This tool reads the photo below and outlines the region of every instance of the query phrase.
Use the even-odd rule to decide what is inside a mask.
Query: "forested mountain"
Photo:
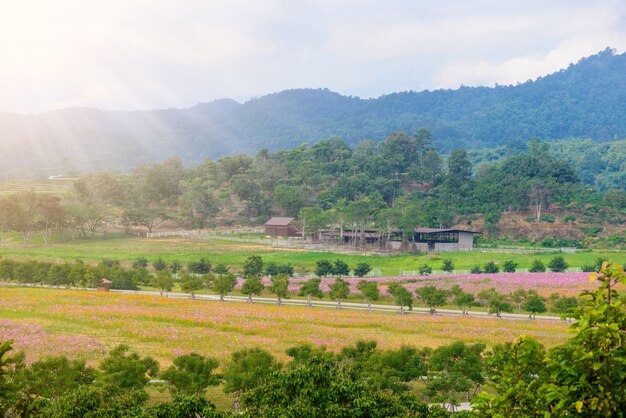
[[[547,140],[570,138],[589,138],[597,142],[626,138],[626,54],[616,54],[607,48],[598,54],[584,59],[559,72],[514,86],[468,87],[452,90],[395,93],[368,100],[345,96],[323,89],[290,90],[253,99],[243,104],[230,100],[221,100],[184,109],[124,112],[76,108],[54,111],[38,115],[0,114],[0,177],[39,176],[77,171],[126,170],[136,165],[178,156],[185,162],[194,162],[240,152],[254,153],[264,148],[274,151],[337,136],[352,145],[365,138],[380,141],[392,132],[402,130],[411,132],[422,126],[432,132],[433,144],[440,151],[446,152],[459,147],[476,149],[527,140],[534,136]]]

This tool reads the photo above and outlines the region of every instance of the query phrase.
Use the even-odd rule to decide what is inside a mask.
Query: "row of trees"
[[[198,291],[205,290],[217,293],[223,302],[225,296],[233,292],[237,284],[237,278],[223,265],[211,266],[209,260],[203,259],[191,263],[185,268],[180,266],[175,270],[169,265],[157,259],[154,274],[146,269],[146,260],[139,258],[131,269],[122,268],[117,261],[104,259],[96,267],[81,262],[56,264],[44,262],[0,259],[0,277],[14,282],[67,287],[96,287],[100,279],[107,278],[112,281],[112,288],[136,290],[142,285],[150,285],[158,288],[162,295],[172,290],[177,282],[183,292],[190,293],[193,299]],[[495,289],[482,291],[475,295],[464,292],[458,285],[447,291],[430,285],[416,289],[414,295],[401,284],[393,282],[389,285],[387,291],[404,314],[405,307],[411,309],[415,297],[435,314],[436,308],[446,305],[454,305],[465,314],[471,306],[483,306],[498,316],[500,312],[512,312],[514,304],[518,310],[523,309],[532,314],[542,313],[547,310],[544,299],[535,292],[518,290],[508,295],[499,294]],[[290,276],[281,271],[289,270],[289,265],[270,264],[264,268],[262,257],[252,256],[245,261],[242,275],[245,280],[240,291],[249,297],[249,302],[266,290],[277,296],[279,305],[294,293],[290,289]],[[365,300],[371,310],[371,302],[382,299],[379,284],[375,281],[362,280],[356,285],[361,297]],[[338,277],[329,285],[328,296],[337,302],[340,309],[342,301],[351,296],[350,283]],[[310,306],[313,297],[322,299],[326,294],[321,288],[321,278],[317,277],[302,283],[297,295],[306,296]],[[552,294],[548,300],[550,308],[559,313],[569,312],[577,303],[575,298],[560,298],[558,294]],[[270,285],[266,287],[261,278],[268,266],[274,273],[270,278]]]

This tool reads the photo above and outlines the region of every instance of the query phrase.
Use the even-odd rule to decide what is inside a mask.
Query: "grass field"
[[[68,240],[45,245],[35,237],[28,246],[21,245],[21,237],[8,235],[3,246],[0,250],[0,255],[17,259],[33,259],[55,261],[81,259],[88,262],[95,263],[106,257],[120,260],[124,264],[129,265],[137,258],[144,257],[151,261],[160,256],[167,261],[177,260],[184,264],[202,257],[208,257],[213,264],[221,263],[240,268],[249,255],[261,255],[265,262],[292,263],[298,271],[312,271],[317,260],[325,259],[332,260],[339,258],[345,261],[352,267],[361,262],[366,262],[386,276],[396,276],[402,270],[417,270],[422,264],[429,264],[435,269],[440,269],[444,257],[453,260],[456,269],[469,269],[477,265],[482,265],[492,260],[500,263],[506,260],[514,260],[520,268],[528,268],[534,259],[541,259],[546,263],[556,254],[521,254],[485,253],[480,251],[414,255],[408,254],[384,256],[378,255],[351,255],[311,252],[273,248],[264,245],[215,239],[207,240],[176,238],[152,239],[111,234],[105,238]],[[606,253],[594,251],[563,255],[571,267],[580,267],[587,264],[593,264],[598,257],[620,262],[626,261],[626,253]]]
[[[469,342],[482,342],[490,346],[495,343],[509,341],[521,334],[532,335],[550,347],[569,338],[565,322],[518,321],[452,316],[408,315],[315,308],[183,300],[155,296],[111,294],[88,291],[0,287],[0,340],[13,339],[15,348],[26,352],[30,360],[50,355],[61,354],[95,361],[101,358],[107,350],[121,343],[127,344],[144,354],[153,356],[165,365],[178,355],[194,351],[226,361],[231,352],[247,347],[263,347],[284,360],[286,348],[303,343],[326,346],[335,351],[359,340],[376,340],[382,348],[394,348],[404,344],[434,347],[457,340]]]

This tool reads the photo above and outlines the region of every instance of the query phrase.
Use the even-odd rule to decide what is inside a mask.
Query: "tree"
[[[192,299],[195,299],[195,292],[205,287],[205,282],[203,278],[196,274],[192,274],[187,271],[183,271],[180,276],[180,280],[181,290],[186,293],[190,293]]]
[[[446,272],[451,273],[453,270],[454,272],[454,264],[452,260],[448,259],[444,259],[443,261],[442,270]]]
[[[409,291],[403,286],[399,284],[394,282],[389,285],[388,290],[389,294],[393,296],[396,304],[400,306],[400,314],[404,316],[404,307],[407,306],[411,311],[413,306],[413,297],[410,291]]]
[[[418,274],[421,276],[427,276],[433,273],[431,272],[433,271],[431,266],[427,264],[422,264],[418,269]]]
[[[350,269],[348,265],[343,260],[337,259],[335,259],[333,267],[332,274],[339,277],[340,276],[348,276],[350,273]]]
[[[529,272],[545,272],[546,270],[544,263],[540,260],[539,259],[535,259],[532,264],[529,270]]]
[[[546,311],[546,307],[543,298],[537,295],[530,295],[526,300],[522,308],[530,313],[530,319],[534,319],[537,313],[542,313]]]
[[[188,269],[191,273],[200,274],[206,274],[210,272],[212,268],[211,262],[207,258],[203,257],[200,260],[188,263]]]
[[[315,275],[319,277],[325,277],[333,273],[333,266],[331,262],[327,260],[318,260],[316,262]]]
[[[279,306],[282,306],[282,298],[288,298],[289,294],[288,292],[289,284],[289,279],[285,274],[280,274],[271,278],[271,285],[269,288],[270,292],[274,293],[277,297]]]
[[[217,292],[220,297],[220,301],[224,302],[224,296],[232,292],[237,282],[235,275],[228,273],[224,274],[216,274],[212,281],[211,288]]]
[[[226,366],[223,372],[224,386],[224,393],[236,393],[235,404],[236,413],[239,411],[239,399],[242,394],[254,389],[265,379],[273,373],[281,368],[281,364],[268,352],[259,348],[250,348],[231,353],[231,360]]]
[[[160,374],[161,379],[166,380],[171,394],[176,397],[183,395],[202,394],[209,385],[218,385],[220,382],[219,378],[212,372],[218,367],[219,362],[212,358],[208,358],[196,353],[191,353],[176,357],[171,366]]]
[[[516,272],[517,267],[517,263],[511,260],[505,260],[502,266],[502,270],[505,272]]]
[[[164,270],[168,268],[168,264],[160,257],[158,257],[152,264],[154,269],[157,271],[159,271]]]
[[[380,299],[380,292],[378,287],[378,283],[374,281],[360,280],[357,285],[357,288],[362,294],[366,300],[368,305],[368,310],[371,310],[371,302],[376,301]]]
[[[371,265],[365,262],[361,262],[356,265],[356,266],[354,270],[354,275],[357,277],[365,277],[372,269]]]
[[[320,278],[313,278],[303,283],[300,289],[299,294],[301,296],[307,296],[307,301],[309,306],[312,306],[311,297],[314,296],[320,299],[324,297],[324,294],[320,288],[321,280]]]
[[[473,294],[468,293],[461,291],[454,295],[453,304],[457,306],[462,312],[462,314],[467,315],[469,307],[474,306],[475,302],[475,298]]]
[[[250,255],[246,260],[244,264],[243,275],[245,277],[256,276],[260,278],[263,273],[263,261],[260,256]]]
[[[100,375],[99,380],[107,385],[112,386],[120,390],[131,389],[137,389],[142,390],[150,379],[157,376],[159,369],[158,363],[152,357],[140,357],[137,353],[131,352],[129,347],[125,345],[119,345],[111,350],[106,358],[102,360],[99,366],[103,373]]]
[[[248,295],[248,302],[251,303],[253,302],[252,296],[257,294],[257,296],[261,294],[265,287],[262,282],[260,277],[255,275],[251,275],[253,276],[248,276],[245,280],[241,290],[244,294]]]
[[[558,255],[554,257],[549,261],[548,266],[552,272],[562,272],[566,271],[569,266],[567,262],[565,260],[563,256]]]
[[[158,288],[161,296],[163,296],[163,292],[169,292],[173,289],[174,281],[171,271],[165,269],[157,272],[156,276],[152,280],[153,286]]]
[[[484,268],[484,272],[487,273],[498,273],[500,270],[499,266],[493,261],[489,261],[489,262],[485,264]]]
[[[341,309],[341,300],[347,298],[349,294],[349,283],[344,280],[340,278],[336,278],[334,282],[330,284],[329,288],[330,290],[330,295],[331,299],[335,299],[338,303],[337,308]]]
[[[427,286],[416,289],[415,292],[419,298],[423,301],[426,306],[430,308],[430,313],[435,315],[437,307],[442,306],[446,303],[447,293],[445,290],[439,289],[433,286]]]
[[[471,389],[475,387],[478,391],[484,382],[484,363],[481,355],[485,348],[484,344],[467,345],[460,341],[435,349],[429,359],[430,370],[429,379],[425,393],[432,401],[437,402],[448,403],[452,412],[464,397],[469,402]]]

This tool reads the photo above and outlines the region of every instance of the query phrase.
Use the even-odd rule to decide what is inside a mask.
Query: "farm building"
[[[452,251],[471,251],[474,247],[474,235],[481,235],[481,232],[457,229],[449,229],[427,228],[420,227],[415,229],[413,239],[417,251],[426,252],[430,252],[435,251],[439,252]],[[392,238],[391,243],[392,248],[399,249],[401,245],[400,239]]]
[[[264,224],[265,230],[265,234],[269,236],[283,236],[292,237],[299,236],[299,231],[295,223],[295,218],[287,217],[273,217]]]

